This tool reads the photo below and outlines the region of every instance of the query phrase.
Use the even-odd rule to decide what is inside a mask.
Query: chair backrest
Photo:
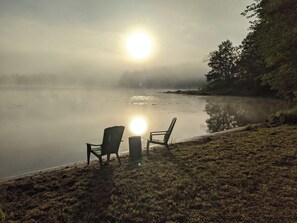
[[[101,155],[104,155],[118,152],[119,148],[122,138],[125,127],[123,126],[115,126],[107,128],[104,131],[104,133],[102,145]]]
[[[167,143],[169,139],[173,129],[176,122],[177,118],[173,118],[173,119],[167,131],[166,130],[166,134],[164,136],[164,142]]]

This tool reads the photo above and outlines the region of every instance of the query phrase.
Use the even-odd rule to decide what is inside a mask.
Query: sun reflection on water
[[[154,104],[156,103],[156,98],[155,96],[143,95],[136,95],[138,96],[133,96],[129,98],[129,104],[137,105],[141,105]]]
[[[137,135],[141,135],[145,133],[147,129],[147,120],[146,122],[145,118],[141,117],[134,117],[131,121],[129,126],[132,133]]]

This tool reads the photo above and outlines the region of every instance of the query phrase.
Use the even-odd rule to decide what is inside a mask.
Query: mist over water
[[[199,96],[178,95],[159,93],[164,90],[125,89],[103,88],[67,87],[0,87],[0,178],[79,161],[86,160],[86,142],[98,144],[102,142],[104,128],[116,125],[122,125],[126,127],[123,138],[124,142],[120,145],[120,152],[128,151],[128,137],[134,135],[129,128],[129,124],[134,117],[140,116],[145,117],[147,124],[147,131],[142,135],[143,145],[150,131],[167,129],[173,117],[177,117],[177,122],[170,140],[172,143],[183,139],[211,132],[219,131],[248,124],[264,121],[269,114],[283,107],[283,102],[270,99],[231,97]]]

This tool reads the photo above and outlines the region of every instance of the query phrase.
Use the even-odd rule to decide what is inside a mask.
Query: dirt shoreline
[[[6,177],[0,179],[0,184],[8,181],[15,180],[26,177],[29,177],[36,174],[39,174],[52,171],[61,169],[65,168],[69,168],[80,165],[86,165],[86,161],[77,161],[79,162],[75,162],[56,166],[29,172]],[[203,134],[203,135],[186,138],[176,142],[176,143],[187,142],[195,141],[200,140],[205,137],[211,137],[217,135],[228,133],[232,132],[241,131],[247,128],[247,126],[241,126],[243,127],[239,127],[223,131],[211,133]],[[120,153],[121,158],[129,155],[129,151],[127,151]],[[143,152],[145,152],[147,148],[142,148]],[[95,158],[94,157],[93,161],[97,159]],[[114,157],[110,158],[114,160]]]
[[[162,147],[153,148],[148,156],[144,153],[141,162],[130,162],[128,156],[122,156],[122,165],[118,165],[117,160],[112,160],[111,164],[100,169],[97,159],[88,166],[84,163],[4,181],[0,185],[0,221],[5,222],[175,222],[297,222],[297,125],[287,125],[275,126],[265,125],[245,128],[244,130],[202,137],[192,141],[174,143],[169,151]]]

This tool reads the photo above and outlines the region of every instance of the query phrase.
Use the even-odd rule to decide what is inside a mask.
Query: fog
[[[17,174],[84,160],[86,155],[85,142],[101,143],[104,128],[116,125],[122,125],[126,127],[119,152],[128,152],[128,138],[134,135],[129,128],[132,117],[141,116],[147,120],[148,130],[141,136],[144,143],[150,131],[166,129],[173,117],[177,117],[177,122],[170,142],[176,142],[186,138],[262,121],[273,111],[277,110],[282,104],[276,100],[226,97],[205,97],[165,94],[155,89],[190,88],[202,88],[205,83],[205,74],[208,70],[206,60],[210,52],[216,49],[218,44],[229,38],[237,46],[248,33],[249,21],[239,14],[254,0],[189,0],[185,1],[175,0],[108,0],[37,0],[0,0],[0,178]],[[128,53],[126,41],[128,36],[139,31],[145,33],[152,46],[151,52],[145,59],[134,58]]]
[[[172,89],[182,88],[189,89],[196,89],[204,87],[206,84],[205,76],[201,74],[203,72],[203,68],[196,67],[196,68],[190,65],[179,65],[181,66],[163,67],[157,67],[150,69],[145,69],[130,71],[125,72],[120,78],[118,86],[122,87],[135,88],[149,88]],[[200,75],[196,72],[200,69]]]
[[[51,74],[67,79],[96,79],[114,83],[118,81],[123,73],[146,69],[152,70],[159,67],[174,67],[185,66],[187,70],[202,76],[208,69],[204,61],[208,54],[223,40],[230,39],[236,44],[240,43],[247,33],[248,21],[240,14],[253,0],[238,1],[234,0],[189,0],[185,2],[177,0],[167,1],[144,1],[126,0],[116,1],[74,0],[50,1],[44,0],[36,1],[32,0],[16,1],[0,0],[0,75],[9,75],[13,74],[24,75]],[[125,48],[125,39],[129,33],[137,29],[146,30],[153,42],[152,55],[147,60],[140,62],[131,60]],[[181,74],[186,73],[181,70]]]
[[[20,87],[5,87],[1,86],[0,92],[0,178],[13,175],[80,161],[86,160],[86,142],[100,144],[102,140],[104,128],[116,125],[122,125],[126,127],[120,149],[120,153],[128,151],[128,138],[134,135],[130,128],[131,121],[136,117],[141,116],[147,121],[147,131],[142,135],[142,147],[146,146],[146,140],[150,131],[163,130],[167,129],[173,117],[177,117],[177,122],[169,142],[177,142],[188,138],[249,124],[264,121],[270,113],[284,107],[283,102],[275,100],[256,98],[196,96],[179,95],[159,93],[155,90],[135,89],[94,88],[74,87],[30,87],[26,86]]]
[[[106,78],[105,75],[99,75],[87,74],[81,75],[77,73],[60,75],[47,73],[29,74],[20,74],[0,75],[0,85],[7,85],[52,86],[70,86],[99,87],[111,87],[154,88],[158,89],[191,88],[196,88],[195,89],[203,87],[206,83],[205,76],[203,75],[204,69],[200,67],[187,64],[176,66],[168,66],[148,68],[144,67],[138,70],[126,71],[119,76],[107,75],[110,78]]]

